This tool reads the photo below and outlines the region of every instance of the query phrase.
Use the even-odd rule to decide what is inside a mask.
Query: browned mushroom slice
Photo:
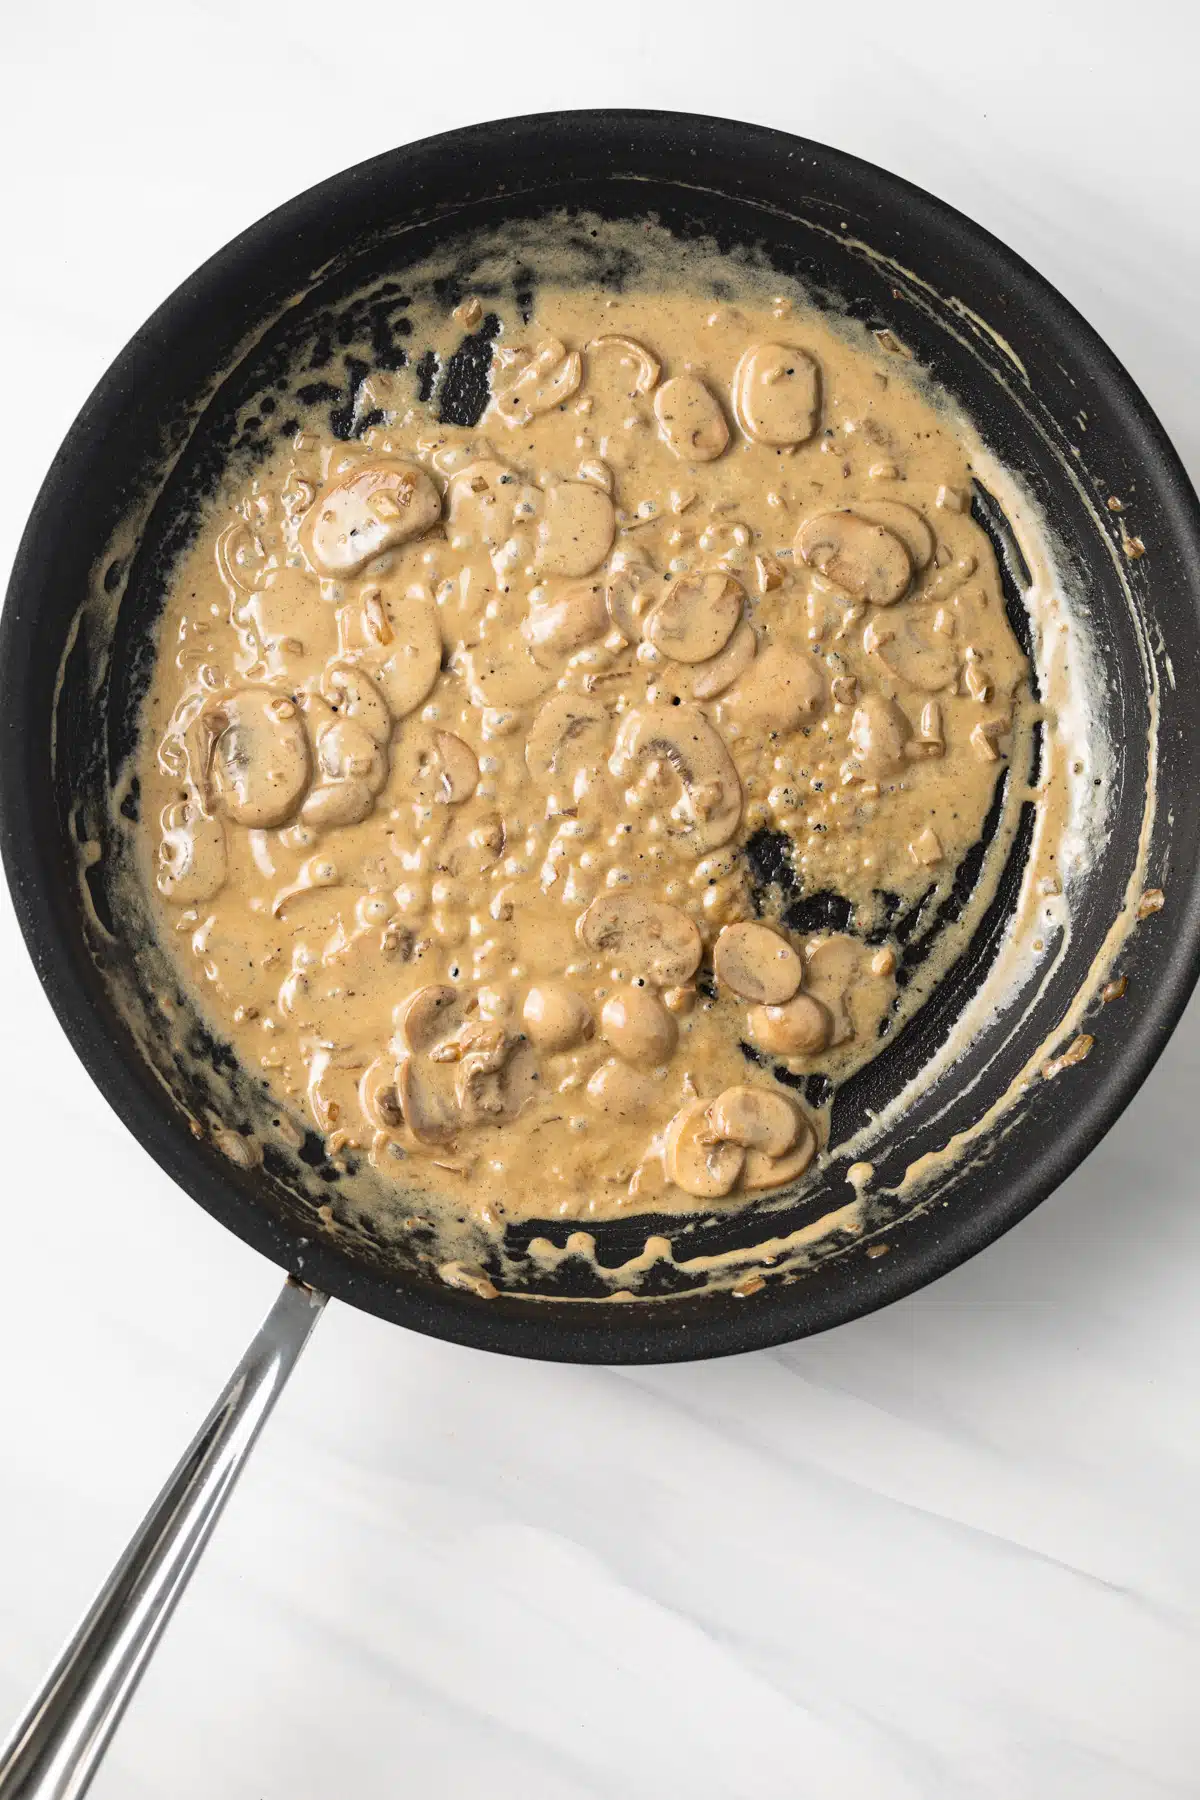
[[[620,989],[606,1000],[601,1013],[601,1027],[604,1037],[623,1061],[656,1066],[667,1063],[674,1049],[678,1034],[676,1021],[663,1004],[657,993],[646,987],[627,986]]]
[[[385,603],[388,638],[385,655],[372,664],[373,677],[395,719],[403,718],[422,704],[431,692],[441,670],[443,643],[436,606],[426,589],[417,586],[410,589],[402,601],[387,596]]]
[[[864,632],[864,649],[878,656],[883,665],[903,681],[924,692],[938,692],[956,681],[959,669],[959,658],[950,640],[923,620],[892,616],[887,622],[869,625]]]
[[[396,1040],[401,1053],[424,1054],[451,1035],[462,1025],[465,1015],[463,996],[459,990],[446,984],[430,984],[417,989],[398,1005],[395,1011]]]
[[[786,734],[799,728],[813,717],[826,697],[825,681],[812,656],[781,643],[769,643],[721,697],[720,716],[731,720],[742,733],[759,731]]]
[[[778,1005],[790,999],[800,987],[803,968],[799,955],[783,937],[766,925],[751,921],[724,926],[720,933],[713,951],[713,965],[718,981],[740,996],[756,1003]]]
[[[758,1150],[773,1158],[780,1157],[792,1148],[804,1123],[794,1103],[777,1090],[738,1084],[724,1091],[708,1108],[708,1117],[714,1129],[721,1138],[737,1143],[749,1150]]]
[[[932,561],[935,549],[935,538],[933,530],[920,512],[903,502],[885,499],[869,498],[852,502],[852,509],[858,515],[889,530],[905,544],[915,570],[921,572]]]
[[[912,735],[912,727],[906,715],[896,703],[880,695],[871,694],[864,697],[852,716],[849,732],[849,742],[861,773],[867,777],[885,776],[893,772],[903,762],[905,746]]]
[[[205,815],[198,796],[193,791],[188,797],[165,808],[160,819],[162,837],[159,849],[156,885],[165,898],[182,906],[212,899],[226,879],[227,857],[224,827],[221,818]]]
[[[520,628],[534,659],[545,666],[559,666],[564,656],[569,656],[603,635],[610,628],[604,583],[579,581],[555,595],[531,599],[530,609]]]
[[[525,754],[530,775],[542,786],[555,782],[570,784],[581,770],[602,766],[609,742],[612,721],[605,705],[595,696],[558,692],[545,702],[536,716],[527,740]]]
[[[620,353],[622,361],[633,365],[635,372],[632,393],[644,396],[652,391],[659,379],[660,373],[660,363],[647,348],[638,341],[623,335],[605,334],[591,340],[585,347],[590,354],[606,350],[615,350]]]
[[[564,983],[541,982],[529,989],[522,1010],[522,1019],[529,1036],[538,1048],[552,1054],[564,1052],[588,1040],[593,1034],[594,1024],[590,1010],[581,996]]]
[[[726,646],[741,617],[745,591],[732,576],[720,570],[707,573],[684,574],[676,579],[646,617],[644,635],[664,657],[691,665],[711,660]]]
[[[608,554],[615,531],[615,514],[611,498],[603,489],[589,482],[564,482],[556,483],[547,489],[542,514],[537,526],[536,566],[544,573],[572,577],[584,576],[595,570]]]
[[[805,1056],[817,1054],[828,1047],[833,1033],[833,1021],[828,1009],[812,995],[801,991],[782,1004],[753,1006],[748,1015],[748,1030],[752,1042],[770,1056]]]
[[[671,810],[668,826],[688,836],[697,856],[717,848],[732,837],[741,818],[742,796],[738,775],[722,738],[696,706],[657,703],[632,709],[621,725],[608,766],[617,779],[628,779],[644,758],[653,757],[669,763],[681,786],[681,799]]]
[[[582,363],[578,351],[568,352],[560,341],[550,338],[540,343],[530,359],[504,364],[500,356],[494,358],[491,376],[492,408],[509,427],[528,424],[532,418],[561,404],[575,392],[581,381]]]
[[[218,697],[206,710],[200,723],[210,745],[208,766],[217,797],[231,818],[249,828],[266,829],[280,826],[294,815],[311,779],[310,751],[304,723],[292,698],[267,688],[249,688]]]
[[[649,900],[632,893],[603,895],[591,903],[577,922],[577,935],[588,948],[632,976],[640,975],[661,988],[675,987],[689,980],[701,961],[702,947],[699,932],[692,918],[668,903]]]
[[[794,555],[855,599],[881,606],[891,605],[910,590],[914,564],[904,541],[889,529],[847,510],[820,513],[800,526],[794,542]]]
[[[745,1161],[746,1153],[742,1146],[719,1138],[708,1117],[708,1103],[700,1098],[684,1103],[667,1126],[664,1141],[664,1161],[668,1179],[685,1192],[697,1198],[712,1200],[726,1197],[736,1185]]]
[[[807,1123],[803,1123],[796,1142],[788,1151],[777,1157],[756,1149],[747,1152],[742,1175],[742,1188],[748,1192],[754,1192],[779,1186],[796,1179],[807,1169],[813,1158],[816,1148],[815,1134]]]
[[[441,499],[430,477],[417,464],[392,462],[359,465],[324,488],[302,520],[298,536],[304,555],[319,575],[335,577],[351,576],[372,559],[429,529],[441,515]]]
[[[757,636],[748,620],[741,619],[728,642],[717,655],[692,667],[691,690],[693,698],[698,701],[716,698],[726,691],[748,668],[754,659],[757,648]]]
[[[662,439],[678,458],[693,462],[706,462],[718,458],[729,444],[729,429],[719,402],[701,380],[694,376],[684,375],[667,380],[655,395],[654,408]]]
[[[735,372],[733,387],[734,413],[743,432],[752,439],[771,446],[783,447],[808,441],[817,427],[820,407],[820,374],[818,365],[808,353],[796,347],[778,344],[763,344],[747,349]]]

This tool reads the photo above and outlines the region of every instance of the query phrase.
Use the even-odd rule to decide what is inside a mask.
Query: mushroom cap
[[[718,981],[743,998],[760,1004],[779,1005],[791,999],[800,986],[804,968],[800,956],[780,934],[767,925],[749,920],[725,926],[719,933],[713,953],[713,965]]]
[[[530,775],[542,786],[556,782],[569,783],[578,770],[603,764],[612,726],[610,716],[605,704],[593,695],[557,692],[543,704],[534,721],[526,741],[525,756]]]
[[[742,617],[725,646],[711,658],[692,667],[692,697],[698,701],[712,699],[722,694],[747,670],[754,659],[757,649],[757,635],[748,620]]]
[[[723,453],[729,443],[729,427],[718,400],[698,377],[686,374],[666,380],[655,394],[654,407],[661,437],[674,454],[682,460],[692,462],[713,461]]]
[[[933,529],[918,510],[904,502],[871,496],[852,502],[852,510],[859,516],[888,529],[905,544],[915,570],[920,572],[932,561],[936,545]]]
[[[733,836],[741,819],[742,795],[738,774],[724,742],[702,711],[694,705],[653,703],[631,709],[622,723],[608,765],[618,779],[628,779],[642,759],[654,755],[670,764],[682,789],[679,805],[671,811],[675,827],[689,837],[698,856],[720,847]]]
[[[321,695],[346,718],[369,735],[376,744],[382,746],[388,744],[392,729],[392,715],[383,694],[364,670],[356,664],[342,659],[334,659],[325,667],[321,682]]]
[[[552,676],[534,661],[524,643],[519,641],[489,641],[462,652],[462,664],[471,700],[478,707],[505,710],[521,708],[538,699],[552,682]]]
[[[441,670],[443,643],[436,605],[427,589],[417,583],[407,589],[403,599],[384,591],[383,604],[391,637],[384,655],[372,663],[372,675],[394,719],[403,718],[422,704],[431,692]]]
[[[779,1186],[796,1179],[805,1171],[811,1162],[816,1150],[816,1136],[809,1124],[802,1120],[796,1141],[788,1151],[777,1158],[758,1148],[747,1151],[742,1177],[742,1187],[749,1192],[756,1192]]]
[[[826,691],[824,679],[812,656],[781,642],[768,642],[745,670],[722,695],[719,710],[723,722],[728,717],[743,733],[764,731],[787,734],[810,720],[823,702]]]
[[[690,917],[669,903],[654,901],[631,892],[604,894],[593,901],[579,918],[576,929],[580,940],[596,954],[602,954],[630,974],[640,975],[660,987],[671,988],[688,981],[699,965],[703,949],[698,928]]]
[[[774,1158],[781,1156],[793,1146],[803,1123],[795,1103],[777,1090],[759,1086],[737,1085],[724,1091],[708,1108],[709,1121],[720,1137],[749,1149],[759,1150]]]
[[[412,798],[423,805],[457,805],[469,799],[475,791],[480,773],[476,755],[469,745],[455,733],[422,726],[406,733],[397,754],[399,780]]]
[[[610,626],[604,584],[600,582],[577,581],[561,592],[532,604],[520,628],[535,660],[552,667],[560,665],[562,659],[604,635]]]
[[[812,994],[801,991],[782,1004],[762,1004],[753,1006],[748,1015],[748,1029],[752,1041],[769,1055],[786,1056],[804,1056],[817,1054],[828,1047],[833,1035],[833,1021],[828,1008]]]
[[[893,531],[848,509],[821,512],[801,524],[794,541],[794,557],[817,569],[828,580],[855,599],[881,606],[891,605],[909,591],[915,567],[905,541]]]
[[[668,1179],[693,1197],[709,1200],[723,1198],[732,1191],[742,1171],[746,1156],[743,1146],[717,1137],[708,1117],[708,1101],[693,1099],[685,1103],[670,1120],[664,1136],[664,1163]]]
[[[535,416],[561,404],[577,390],[582,376],[582,361],[578,351],[568,351],[560,340],[548,338],[540,342],[530,359],[503,369],[494,358],[491,375],[492,400],[491,409],[510,427],[525,425]]]
[[[819,366],[810,354],[796,346],[770,343],[749,347],[740,361],[734,375],[733,394],[735,415],[743,432],[752,439],[771,446],[782,447],[807,441],[816,429],[819,420],[821,387]]]
[[[592,1037],[594,1025],[589,1007],[581,995],[564,983],[540,982],[529,989],[523,1005],[522,1018],[529,1037],[538,1048],[552,1054],[565,1052]]]
[[[885,776],[895,771],[903,762],[905,746],[912,735],[912,728],[907,716],[895,702],[879,694],[868,694],[863,697],[852,716],[848,735],[851,748],[864,776]]]
[[[586,1092],[589,1101],[597,1111],[615,1119],[624,1120],[639,1117],[649,1110],[661,1093],[660,1081],[616,1058],[610,1058],[594,1071],[587,1083]]]
[[[882,628],[869,624],[864,633],[864,648],[877,656],[887,669],[909,685],[927,693],[939,692],[955,681],[959,672],[959,658],[949,638],[923,619],[901,617],[893,614]]]
[[[215,788],[226,813],[236,822],[251,828],[270,829],[286,823],[295,813],[308,786],[312,771],[308,738],[303,719],[291,698],[269,688],[247,688],[219,696],[207,709],[202,721],[211,741],[209,768]]]
[[[601,1027],[603,1034],[616,1053],[625,1061],[653,1066],[666,1063],[674,1050],[678,1035],[677,1022],[652,988],[629,986],[620,989],[606,999],[601,1014]]]
[[[402,462],[374,462],[357,466],[325,486],[301,521],[298,538],[307,560],[318,575],[346,577],[356,572],[377,556],[426,531],[441,515],[441,498],[429,476],[417,464]]]
[[[616,523],[612,500],[604,490],[590,482],[564,481],[552,485],[546,490],[544,506],[537,528],[536,565],[543,573],[574,577],[586,576],[603,562],[612,544]]]
[[[660,653],[678,662],[693,664],[711,661],[727,644],[741,617],[745,591],[732,575],[721,570],[680,575],[645,618],[644,635]]]
[[[396,1037],[401,1053],[424,1054],[453,1033],[464,1022],[465,1010],[461,991],[447,984],[427,984],[417,989],[397,1005],[394,1014]]]

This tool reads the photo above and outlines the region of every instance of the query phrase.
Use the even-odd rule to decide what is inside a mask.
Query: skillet
[[[509,1354],[582,1362],[655,1362],[715,1356],[787,1341],[855,1318],[936,1279],[1016,1223],[1083,1159],[1139,1087],[1177,1021],[1200,967],[1200,810],[1188,805],[1200,771],[1187,705],[1200,665],[1200,509],[1172,446],[1130,378],[1080,316],[1022,260],[964,217],[895,177],[830,148],[743,123],[662,112],[544,114],[467,128],[396,150],[334,177],[260,221],[195,273],[136,334],[87,402],[49,472],[19,548],[0,627],[0,844],[19,922],[42,981],[71,1042],[107,1099],[161,1166],[217,1219],[289,1273],[281,1299],[0,1760],[0,1798],[81,1794],[242,1464],[328,1295],[422,1332]],[[481,233],[586,213],[619,220],[655,218],[680,238],[751,251],[825,303],[904,344],[965,411],[1045,516],[1107,672],[1091,723],[1110,747],[1107,835],[1074,906],[1071,938],[1048,981],[1035,974],[963,1050],[955,1096],[922,1094],[876,1158],[879,1187],[977,1120],[1055,1032],[1135,887],[1153,896],[1121,951],[1119,1024],[1083,1022],[1091,1053],[1054,1080],[1034,1080],[998,1128],[938,1174],[911,1210],[898,1204],[874,1234],[836,1234],[803,1274],[740,1299],[664,1263],[641,1305],[600,1306],[585,1264],[536,1269],[491,1301],[452,1288],[338,1207],[337,1180],[316,1139],[242,1169],[197,1122],[262,1104],[194,1017],[186,1062],[156,1003],[137,920],[121,909],[111,866],[107,801],[133,743],[152,630],[170,563],[256,399],[255,431],[286,429],[287,398],[310,385],[344,436],[364,424],[354,395],[365,369],[338,348],[367,334],[382,365],[404,357],[404,282],[433,251],[459,245],[456,282],[467,283]],[[1020,881],[1027,830],[969,947],[907,1030],[833,1098],[829,1165],[771,1229],[798,1229],[844,1199],[847,1161],[836,1148],[921,1070],[993,963]],[[1026,571],[1002,510],[981,490],[975,506],[999,553],[1011,618],[1020,629]],[[696,1222],[688,1254],[757,1242],[753,1217]],[[612,1265],[641,1247],[648,1221],[598,1227],[598,1257]],[[913,918],[904,953],[917,959],[939,921]],[[384,277],[390,306],[362,309],[363,284]],[[111,635],[82,604],[90,591],[111,602]],[[624,278],[598,248],[589,274],[600,283]]]

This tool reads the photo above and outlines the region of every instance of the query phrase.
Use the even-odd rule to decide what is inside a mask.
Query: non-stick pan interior
[[[709,1354],[798,1335],[869,1309],[953,1265],[1023,1214],[1086,1152],[1146,1072],[1195,974],[1197,817],[1185,802],[1196,769],[1179,702],[1199,655],[1195,501],[1144,402],[1081,321],[1018,261],[938,203],[847,157],[745,126],[657,115],[582,114],[489,126],[410,148],[333,180],[252,229],[169,300],[98,389],[50,475],[20,554],[4,620],[9,755],[4,766],[4,849],[22,919],[59,1014],[106,1093],[161,1162],[218,1217],[296,1273],[393,1319],[466,1341],[541,1356],[637,1360]],[[1113,748],[1107,831],[1052,978],[1031,969],[1026,991],[985,1025],[946,1084],[915,1102],[874,1156],[876,1194],[897,1184],[910,1164],[969,1126],[1053,1034],[1128,898],[1135,869],[1168,903],[1135,931],[1120,959],[1129,983],[1118,1013],[1093,1026],[1092,1054],[1054,1081],[1036,1080],[997,1129],[911,1201],[876,1202],[869,1236],[831,1233],[808,1270],[743,1298],[694,1292],[703,1278],[663,1261],[650,1274],[647,1305],[589,1306],[603,1291],[582,1259],[526,1274],[527,1293],[486,1301],[444,1287],[413,1240],[387,1238],[348,1199],[315,1134],[293,1155],[276,1140],[259,1168],[238,1169],[203,1130],[206,1118],[253,1130],[270,1117],[262,1091],[196,1018],[131,907],[107,804],[133,743],[165,578],[227,458],[256,454],[314,403],[343,437],[374,422],[359,402],[363,375],[422,357],[410,320],[411,293],[436,255],[448,305],[493,280],[531,308],[545,234],[571,235],[581,277],[615,288],[639,275],[594,219],[655,219],[685,245],[711,239],[803,281],[814,299],[900,340],[967,411],[993,454],[1019,477],[1047,520],[1109,678],[1097,693],[1094,726]],[[790,1232],[850,1198],[841,1146],[925,1065],[990,967],[1012,909],[1033,822],[1029,807],[993,903],[952,973],[907,1028],[833,1098],[830,1166],[787,1210],[690,1222],[688,1258]],[[850,924],[836,897],[799,890],[781,845],[762,833],[747,848],[757,880],[799,928]],[[454,422],[471,423],[481,407],[489,353],[486,320],[436,378],[430,402]],[[980,487],[974,505],[1000,556],[1011,619],[1026,634],[1021,556],[998,498]],[[644,1218],[594,1228],[602,1262],[621,1263],[670,1222]],[[929,905],[893,922],[908,968],[916,968],[948,918]],[[519,232],[524,256],[481,281],[480,248],[502,224]],[[99,589],[112,595],[115,623],[94,605],[68,640],[99,547]],[[561,1243],[569,1227],[545,1221],[506,1246],[517,1259],[533,1232]],[[980,853],[960,868],[954,904],[968,899]],[[84,904],[75,872],[81,844],[92,845]]]

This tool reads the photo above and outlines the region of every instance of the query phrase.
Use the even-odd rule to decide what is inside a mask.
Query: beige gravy
[[[385,420],[349,443],[310,428],[220,496],[174,577],[139,757],[145,874],[163,940],[214,1027],[344,1164],[367,1159],[384,1181],[494,1232],[523,1217],[585,1220],[741,1206],[803,1177],[826,1130],[810,1076],[841,1080],[877,1052],[962,948],[970,918],[944,930],[934,958],[901,990],[892,922],[933,890],[934,906],[976,840],[1010,758],[1025,772],[1035,708],[988,539],[971,517],[971,448],[895,355],[868,350],[792,300],[720,302],[683,289],[621,293],[542,288],[532,324],[500,306],[488,410],[474,431],[438,425],[409,370],[368,376],[364,402]],[[849,903],[854,932],[796,927],[756,848],[766,844],[802,897],[830,893]],[[423,329],[445,356],[485,313],[471,300]],[[1011,844],[1012,804],[993,838],[980,893]]]

